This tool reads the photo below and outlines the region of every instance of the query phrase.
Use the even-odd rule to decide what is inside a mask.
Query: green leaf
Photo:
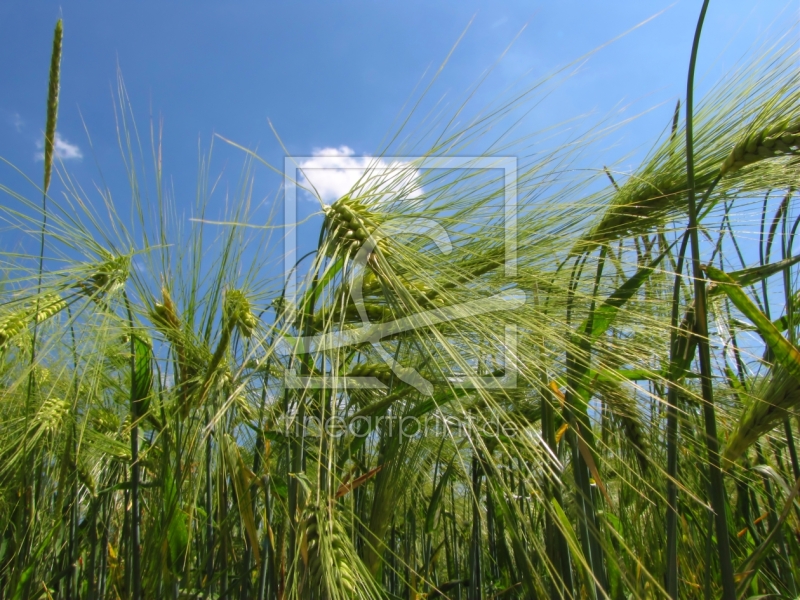
[[[36,551],[30,558],[30,564],[23,572],[15,589],[12,600],[21,600],[25,593],[27,587],[27,583],[33,575],[37,566],[40,562],[43,553],[47,549],[54,534],[61,526],[57,524],[52,527],[39,546]]]
[[[590,576],[588,566],[585,560],[576,534],[566,514],[556,498],[551,498],[550,503],[560,524],[560,529],[564,536],[576,562],[579,566],[578,570],[584,585],[589,590],[593,589],[594,585]]]
[[[796,264],[800,261],[800,255],[765,265],[748,268],[728,273],[727,274],[731,279],[743,287],[751,285]],[[713,293],[710,289],[708,293]]]
[[[306,292],[298,308],[301,314],[307,312],[310,308],[312,301],[316,303],[319,299],[325,287],[341,270],[344,264],[343,256],[328,266],[322,276],[317,282],[316,286],[314,286]]]
[[[147,412],[153,379],[151,358],[152,354],[150,347],[143,339],[134,334],[133,339],[135,357],[135,361],[132,386],[133,390],[132,399],[136,408],[136,412],[137,416],[142,416]]]
[[[288,498],[288,485],[284,478],[276,473],[270,474],[269,480],[271,489],[274,494],[285,500]]]
[[[230,434],[225,434],[222,439],[223,455],[227,469],[232,477],[239,515],[250,542],[256,562],[260,563],[260,548],[255,520],[251,504],[251,498],[249,493],[250,485],[253,476],[244,463],[240,453],[238,444]]]
[[[755,305],[731,276],[722,271],[711,266],[705,266],[708,275],[727,295],[735,306],[752,322],[771,351],[779,366],[800,385],[800,351],[781,335],[777,328]],[[772,403],[757,399],[745,412],[739,425],[730,437],[724,454],[725,460],[734,461],[762,434],[769,430],[783,418],[785,411],[775,409],[786,409],[790,406],[777,406]],[[779,377],[778,371],[772,373],[772,377]]]
[[[455,463],[455,455],[441,477],[433,492],[426,514],[425,525],[425,533],[431,533],[434,529],[436,520],[439,513],[439,508],[443,494],[444,489],[449,479],[453,472]]]
[[[594,341],[606,332],[621,308],[637,293],[639,289],[649,277],[653,271],[669,252],[672,246],[670,246],[647,265],[641,268],[621,286],[610,295],[595,311],[592,319],[590,336],[590,340]],[[577,331],[585,331],[587,326],[586,321]]]
[[[740,594],[744,592],[752,577],[757,574],[762,563],[766,557],[769,551],[778,538],[779,533],[790,513],[796,497],[800,494],[800,477],[795,484],[794,488],[790,491],[784,506],[776,523],[767,536],[740,567],[738,571],[742,578],[739,582],[738,586],[738,590]]]
[[[800,351],[784,338],[775,326],[757,307],[731,277],[722,271],[711,266],[706,266],[706,272],[723,290],[738,309],[754,324],[779,363],[800,383]]]
[[[296,473],[289,472],[288,475],[296,479],[300,484],[303,489],[304,494],[309,495],[311,494],[312,484],[310,480],[305,473],[300,472]]]
[[[35,563],[27,567],[23,572],[16,587],[12,600],[21,600],[23,596],[25,588],[28,582],[32,576],[34,572],[35,568]]]
[[[169,521],[167,527],[167,537],[170,556],[173,568],[181,568],[188,546],[188,535],[187,516],[179,505],[178,500],[177,486],[169,470],[165,470],[164,493],[165,502],[169,517]]]
[[[788,329],[789,325],[789,320],[788,315],[785,315],[773,321],[773,325],[780,331],[782,332]],[[800,290],[794,296],[792,302],[792,306],[796,307],[800,305]],[[795,321],[797,318],[795,316]]]

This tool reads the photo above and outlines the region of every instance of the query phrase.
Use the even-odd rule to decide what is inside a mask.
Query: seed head
[[[752,132],[734,147],[721,168],[721,174],[732,173],[750,164],[766,159],[787,155],[795,155],[800,154],[800,119],[791,120],[784,119],[759,131]]]
[[[376,228],[376,224],[373,217],[365,206],[358,200],[345,195],[330,206],[325,208],[326,216],[326,227],[329,238],[333,243],[328,245],[330,253],[343,248],[347,254],[355,254]]]
[[[239,329],[241,335],[246,338],[249,338],[258,324],[258,320],[252,312],[250,303],[242,291],[237,289],[232,289],[227,292],[225,300],[224,313],[227,325],[232,328],[235,327]]]
[[[154,307],[150,314],[151,319],[156,327],[169,339],[174,337],[176,333],[180,331],[180,321],[174,304],[166,287],[162,287],[162,303],[155,303]]]
[[[20,310],[0,318],[0,347],[2,347],[12,338],[19,334],[22,329],[32,320],[41,323],[54,316],[59,312],[66,308],[66,304],[58,294],[48,294],[38,300],[38,312],[37,309],[37,303],[33,302],[28,306]]]
[[[95,271],[90,277],[76,285],[84,294],[93,299],[99,299],[106,295],[112,294],[123,286],[128,277],[130,269],[130,257],[126,256],[118,256],[109,258],[98,265]]]

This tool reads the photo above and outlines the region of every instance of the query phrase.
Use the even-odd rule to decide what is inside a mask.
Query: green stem
[[[214,547],[213,516],[213,492],[212,469],[212,437],[211,432],[208,428],[210,424],[210,418],[207,407],[205,413],[205,422],[207,430],[205,457],[205,469],[206,489],[205,500],[206,522],[206,588],[209,595],[212,593],[212,584],[214,569],[213,553]]]
[[[575,496],[580,528],[580,538],[583,552],[590,565],[596,586],[587,591],[593,599],[606,597],[608,588],[605,566],[605,558],[600,538],[599,520],[596,513],[595,500],[590,481],[589,467],[579,449],[579,435],[586,443],[590,453],[594,451],[593,437],[583,396],[582,380],[589,367],[590,344],[588,340],[592,327],[598,291],[606,256],[606,248],[604,245],[599,254],[594,283],[593,296],[585,328],[580,339],[577,353],[570,348],[566,357],[567,386],[565,403],[570,428],[567,433],[572,451],[572,462],[576,487]],[[570,285],[570,294],[574,293],[578,275],[574,284]],[[573,275],[581,271],[573,269]],[[571,307],[572,296],[568,301]]]
[[[141,600],[141,570],[139,484],[140,475],[139,458],[138,412],[135,394],[136,364],[136,350],[134,336],[134,326],[132,312],[127,294],[123,292],[124,301],[126,307],[130,330],[129,336],[130,340],[130,367],[131,371],[130,404],[131,430],[130,434],[131,452],[131,525],[130,534],[131,558],[132,600]]]
[[[558,600],[565,597],[572,598],[574,594],[574,586],[567,543],[563,533],[557,525],[550,511],[545,511],[545,536],[546,550],[551,569],[557,571],[560,581],[552,577],[551,599]],[[551,400],[551,393],[545,387],[542,391],[542,415],[541,419],[542,437],[554,457],[557,451],[555,423],[555,412]],[[545,481],[545,490],[548,502],[552,496],[563,506],[563,503],[560,492],[555,481],[548,477]],[[541,380],[544,381],[544,373]]]
[[[711,502],[716,523],[717,541],[723,592],[723,598],[735,598],[735,589],[734,574],[731,556],[725,505],[725,491],[722,471],[720,467],[719,444],[717,434],[712,381],[712,369],[708,336],[707,314],[705,282],[701,268],[696,202],[693,145],[693,92],[695,68],[700,38],[709,0],[704,0],[698,21],[693,42],[688,76],[686,106],[686,155],[688,191],[689,225],[694,283],[695,309],[695,332],[697,336],[700,358],[701,385],[709,468]]]
[[[470,576],[468,592],[468,600],[479,600],[482,598],[481,587],[481,548],[482,537],[480,497],[481,479],[482,471],[480,455],[472,457],[472,521],[471,542],[469,552],[469,558],[470,566],[469,570]]]
[[[667,516],[666,520],[667,532],[667,568],[665,583],[667,593],[673,600],[678,598],[678,577],[677,536],[678,514],[677,506],[678,490],[677,480],[678,474],[678,382],[674,380],[675,365],[679,359],[677,342],[681,284],[683,267],[689,236],[684,235],[679,252],[675,275],[672,304],[670,344],[670,362],[668,388],[667,430]]]
[[[794,317],[794,296],[791,285],[791,267],[787,267],[783,272],[784,293],[786,308],[787,332],[789,341],[793,345],[797,344]],[[793,479],[796,480],[800,478],[800,467],[791,424],[789,417],[784,420],[784,426],[789,454],[792,466]],[[791,250],[789,245],[788,224],[788,215],[789,211],[787,205],[787,209],[783,211],[782,228],[782,259],[785,260],[791,256]],[[789,194],[787,194],[787,204],[788,202]]]
[[[776,569],[778,574],[784,581],[789,582],[792,588],[794,588],[794,580],[783,534],[777,518],[778,512],[775,497],[769,477],[762,474],[762,479],[767,497],[768,503],[768,521],[770,528],[770,532],[774,532],[775,542],[777,546],[779,555],[783,559],[778,568]],[[764,465],[768,465],[762,449],[760,443],[756,443],[756,450],[758,459],[760,464]]]

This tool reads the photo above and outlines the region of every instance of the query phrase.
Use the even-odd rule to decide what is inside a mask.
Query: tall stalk
[[[137,352],[134,328],[133,315],[127,295],[125,293],[124,298],[129,325],[130,351],[130,414],[131,424],[130,439],[131,457],[130,480],[131,504],[130,537],[131,573],[131,594],[132,600],[140,600],[142,592],[140,512],[139,486],[140,482],[139,447],[139,409],[140,403],[143,399],[137,397]]]
[[[37,315],[39,310],[39,296],[41,292],[46,229],[47,223],[47,194],[51,180],[52,168],[54,159],[60,83],[60,66],[63,37],[63,24],[60,18],[56,24],[54,33],[48,84],[47,117],[44,144],[44,169],[42,203],[42,216],[37,284],[37,298],[36,309]],[[34,317],[31,353],[31,370],[35,364],[38,327],[38,320]],[[31,372],[29,383],[28,400],[30,400],[31,388],[33,384],[33,372]]]
[[[795,347],[797,343],[795,325],[795,315],[794,296],[792,292],[791,275],[791,267],[787,266],[783,271],[783,281],[788,340]],[[793,480],[797,480],[800,476],[800,466],[790,418],[787,416],[784,420],[784,428],[792,469]],[[782,261],[791,257],[790,236],[788,230],[788,218],[789,212],[788,205],[789,197],[794,190],[790,189],[786,197],[787,206],[782,215],[782,232],[781,255]]]
[[[63,24],[60,18],[56,24],[54,31],[48,84],[47,115],[44,144],[44,170],[42,194],[42,214],[36,295],[36,310],[34,314],[30,358],[30,371],[28,377],[25,404],[25,423],[27,431],[31,408],[31,404],[36,384],[35,373],[38,330],[38,314],[43,275],[43,268],[47,219],[47,193],[50,185],[55,145],[60,83],[60,66],[63,37]],[[22,488],[23,505],[18,514],[23,520],[16,525],[19,532],[27,532],[35,509],[29,474],[35,471],[33,457],[28,457],[27,436],[24,440],[23,454],[26,465],[23,471],[23,484]],[[23,536],[23,551],[17,554],[20,568],[25,563],[30,545],[30,536]]]
[[[545,541],[548,560],[555,576],[551,577],[551,599],[556,600],[574,597],[574,587],[573,576],[568,547],[564,534],[557,525],[550,511],[545,512]],[[541,426],[543,440],[554,457],[557,450],[554,408],[552,404],[550,391],[545,388],[541,390],[542,400]],[[561,506],[563,503],[558,484],[548,476],[545,481],[545,496],[548,500],[553,497]],[[513,489],[513,481],[511,487]]]
[[[584,330],[579,342],[577,351],[571,350],[567,352],[566,361],[567,381],[566,404],[569,426],[567,435],[572,451],[572,462],[576,487],[575,498],[581,529],[581,541],[583,552],[589,563],[594,581],[591,590],[587,590],[591,597],[599,599],[608,593],[608,585],[604,552],[601,542],[600,525],[595,504],[597,500],[590,481],[590,469],[584,454],[580,449],[582,445],[586,453],[591,454],[594,450],[593,436],[584,399],[579,396],[584,393],[582,380],[589,368],[591,348],[588,337],[592,329],[598,291],[607,255],[607,246],[603,245],[600,250],[595,275],[591,302]],[[580,272],[577,261],[573,273],[576,287]],[[587,259],[584,255],[581,264]]]
[[[471,476],[472,480],[471,485],[472,526],[469,559],[469,586],[467,596],[468,600],[479,600],[483,597],[481,575],[481,543],[482,539],[481,524],[480,494],[483,469],[480,455],[476,449],[476,455],[472,457]]]
[[[666,437],[667,441],[667,510],[666,521],[667,535],[665,588],[670,598],[678,599],[678,510],[677,506],[678,492],[678,377],[679,371],[677,364],[686,358],[679,355],[680,348],[678,344],[678,325],[682,276],[684,262],[689,236],[684,234],[678,255],[672,300],[670,343],[670,367],[668,380],[667,417]],[[691,334],[687,331],[687,339]]]
[[[688,189],[688,210],[694,284],[695,314],[695,333],[698,339],[700,362],[701,386],[709,467],[711,503],[715,516],[718,552],[724,598],[734,598],[736,593],[727,524],[725,491],[722,471],[720,465],[719,445],[714,404],[712,380],[712,369],[708,336],[707,311],[705,281],[701,266],[695,187],[693,131],[694,79],[696,61],[703,24],[708,6],[710,0],[704,0],[696,29],[691,53],[687,85],[686,108],[686,166]]]
[[[210,415],[207,406],[204,411],[204,419],[207,430],[206,437],[204,462],[205,468],[205,490],[204,505],[206,514],[205,531],[205,577],[206,579],[204,587],[209,594],[213,593],[214,560],[213,495],[212,458],[212,433],[210,427]]]

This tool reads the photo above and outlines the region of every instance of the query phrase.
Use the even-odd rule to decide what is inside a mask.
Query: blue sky
[[[462,33],[467,31],[428,97],[451,108],[525,27],[475,100],[494,99],[514,81],[533,82],[657,14],[652,20],[596,54],[519,125],[521,133],[584,114],[598,119],[630,104],[627,115],[656,107],[610,140],[618,155],[649,146],[670,119],[675,101],[683,95],[691,41],[701,1],[652,0],[601,2],[562,0],[549,2],[497,0],[491,2],[361,1],[247,2],[86,1],[73,3],[6,1],[0,5],[0,155],[38,182],[41,176],[40,152],[52,31],[56,19],[62,15],[65,29],[59,131],[64,165],[89,194],[101,177],[122,205],[129,196],[117,142],[113,99],[118,67],[123,76],[137,124],[146,140],[150,116],[163,121],[163,165],[180,213],[195,200],[199,147],[206,151],[215,133],[254,149],[272,164],[281,165],[285,153],[267,124],[270,119],[290,153],[303,156],[325,148],[348,148],[355,156],[375,154],[418,82],[428,81]],[[748,51],[777,19],[796,20],[799,3],[780,0],[712,0],[702,43],[698,75],[711,82]],[[237,185],[242,153],[216,141],[212,175],[222,173],[223,187]],[[257,194],[270,201],[281,182],[265,169],[257,172]],[[17,176],[2,167],[3,183],[33,196]]]

